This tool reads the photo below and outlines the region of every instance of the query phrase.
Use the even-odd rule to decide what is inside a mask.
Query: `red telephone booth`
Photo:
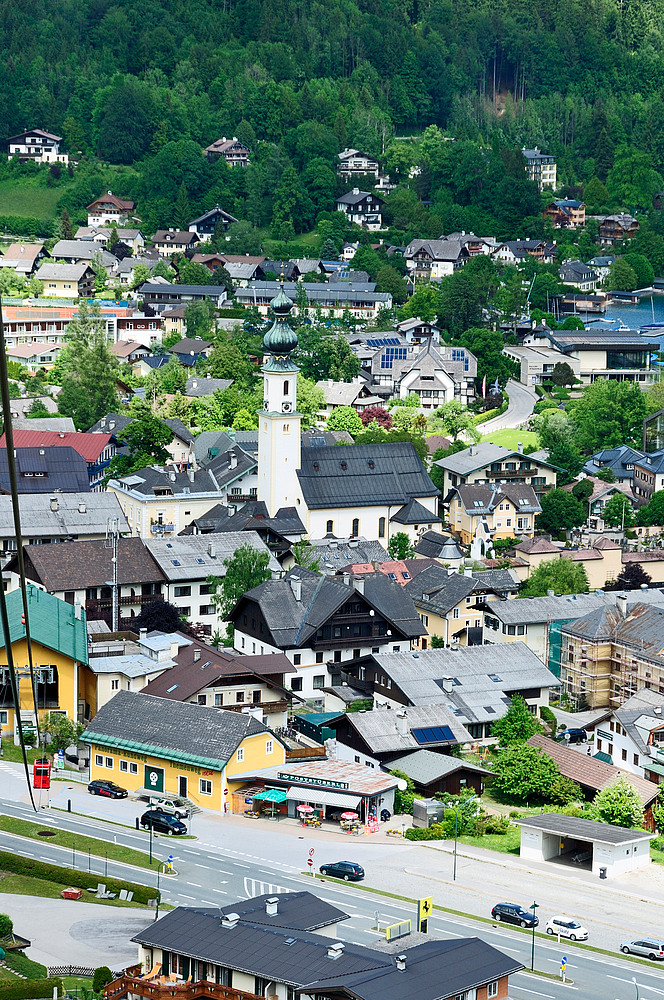
[[[36,788],[44,788],[49,789],[51,782],[51,761],[47,758],[35,760],[33,767],[33,786]]]

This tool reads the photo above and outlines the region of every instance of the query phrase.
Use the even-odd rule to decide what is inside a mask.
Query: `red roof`
[[[39,430],[14,430],[13,439],[15,448],[24,447],[61,447],[70,446],[89,463],[96,462],[104,449],[112,439],[111,435],[100,434],[96,433],[43,431]],[[6,441],[4,433],[0,439],[0,448],[6,448]]]
[[[87,207],[88,210],[98,205],[104,205],[111,204],[120,210],[131,211],[135,208],[135,203],[130,200],[125,200],[121,199],[109,192],[105,195],[103,195],[96,199],[89,205]]]

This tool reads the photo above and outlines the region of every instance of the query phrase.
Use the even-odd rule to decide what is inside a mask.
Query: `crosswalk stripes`
[[[291,892],[292,890],[281,886],[268,883],[254,878],[244,877],[244,893],[247,898],[252,898],[258,896],[269,894],[279,894]]]

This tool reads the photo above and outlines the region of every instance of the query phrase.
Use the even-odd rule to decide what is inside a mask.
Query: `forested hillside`
[[[171,222],[173,204],[183,180],[194,212],[217,199],[258,226],[274,225],[276,207],[300,232],[310,228],[320,210],[330,210],[336,189],[335,154],[348,145],[382,156],[394,179],[402,179],[419,156],[393,138],[435,124],[449,135],[490,151],[480,162],[461,141],[459,152],[426,161],[416,189],[420,198],[437,202],[435,230],[449,205],[468,206],[471,192],[490,188],[479,218],[507,232],[513,221],[496,218],[497,189],[487,178],[507,175],[500,151],[538,144],[558,157],[558,180],[569,186],[608,179],[617,150],[626,146],[648,155],[640,170],[664,166],[664,0],[325,0],[105,0],[3,0],[0,23],[0,134],[7,137],[25,127],[42,126],[63,136],[70,153],[139,168],[125,177],[125,192],[138,198],[144,217],[153,225]],[[206,165],[199,148],[224,135],[237,135],[256,151],[256,169],[234,175],[222,164]],[[526,193],[521,218],[536,215]],[[402,229],[416,228],[409,208]]]

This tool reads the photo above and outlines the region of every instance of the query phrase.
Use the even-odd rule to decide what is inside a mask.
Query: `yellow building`
[[[223,500],[224,496],[216,481],[207,469],[188,469],[180,472],[174,464],[161,467],[147,467],[122,478],[109,480],[108,492],[115,494],[127,519],[132,535],[146,538],[177,535],[196,518],[200,518]]]
[[[111,779],[131,791],[141,790],[172,794],[189,799],[200,807],[222,811],[228,808],[228,785],[238,773],[285,763],[285,747],[271,731],[251,715],[221,710],[129,691],[120,691],[111,701],[101,707],[81,738],[90,745],[90,779]]]
[[[461,486],[456,489],[450,503],[449,512],[450,528],[460,539],[463,544],[470,546],[477,537],[488,540],[521,537],[531,538],[534,534],[536,517],[541,511],[541,506],[532,486],[524,485],[493,484],[489,485],[471,485]]]
[[[51,711],[65,714],[72,720],[84,716],[86,708],[94,698],[96,684],[94,676],[87,666],[88,657],[85,612],[33,586],[28,585],[28,620],[30,628],[36,684],[36,696],[39,718],[44,719]],[[35,700],[29,674],[29,662],[21,592],[17,590],[6,594],[13,665],[18,675],[19,701],[22,724],[28,732],[36,729]],[[8,659],[4,637],[0,631],[0,675],[4,676],[0,706],[0,728],[3,735],[14,734],[16,721],[8,672]]]

